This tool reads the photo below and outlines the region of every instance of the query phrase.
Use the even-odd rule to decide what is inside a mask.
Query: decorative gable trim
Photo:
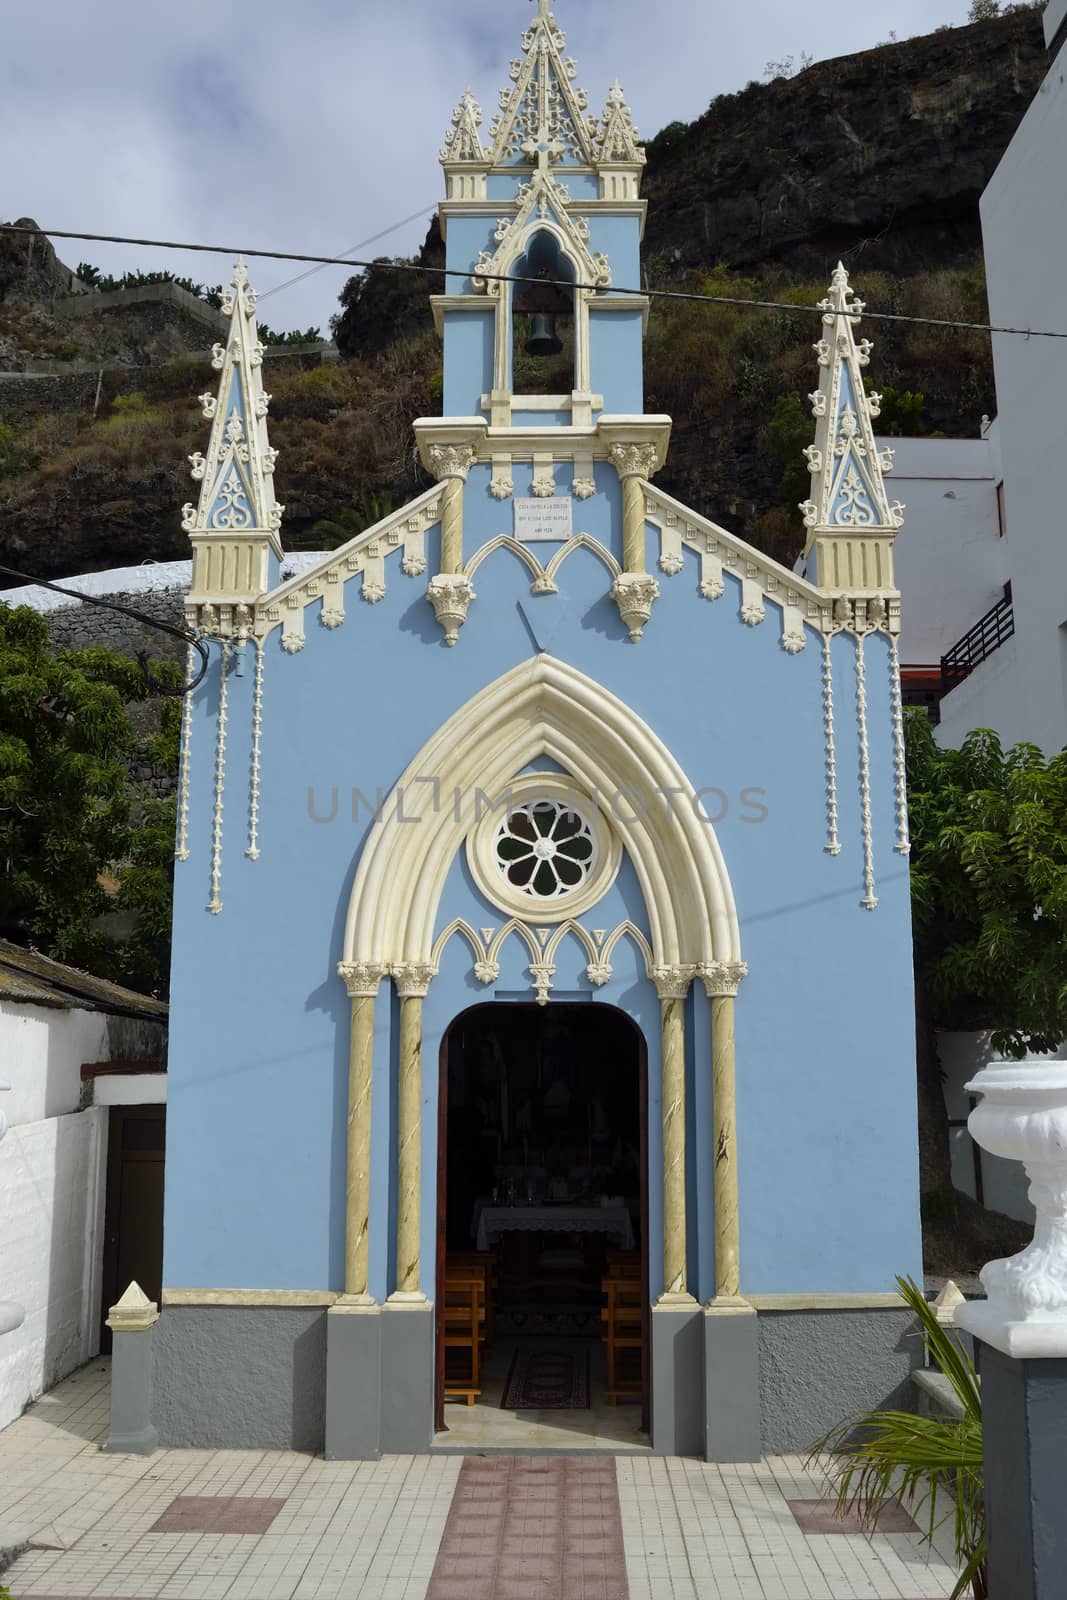
[[[880,395],[866,393],[862,376],[873,348],[869,340],[854,338],[865,304],[851,294],[847,271],[839,262],[827,297],[819,303],[825,332],[814,347],[819,362],[819,385],[809,398],[816,421],[815,442],[805,450],[812,481],[811,497],[800,506],[809,535],[805,555],[813,558],[814,576],[821,587],[837,592],[883,592],[894,589],[892,546],[902,522],[903,505],[888,500],[884,478],[892,469],[893,454],[890,449],[879,450],[874,439],[873,421],[880,413]]]
[[[273,482],[277,453],[269,444],[266,420],[271,397],[265,392],[262,379],[263,346],[258,337],[255,291],[251,287],[243,260],[236,261],[230,290],[224,295],[222,309],[231,319],[227,343],[213,346],[213,367],[221,373],[217,394],[202,394],[203,415],[213,423],[206,456],[198,451],[189,457],[192,479],[201,486],[197,505],[184,505],[182,527],[190,534],[195,557],[191,599],[247,601],[262,593],[267,584],[267,554],[282,555],[279,534],[284,508],[276,503]]]
[[[588,97],[584,90],[574,85],[578,69],[573,59],[562,57],[567,42],[544,0],[539,0],[539,15],[521,39],[524,57],[511,62],[510,74],[514,87],[500,91],[500,108],[489,129],[492,144],[490,160],[497,167],[536,163],[536,144],[547,137],[556,160],[567,159],[572,163],[593,165],[596,158],[597,119],[587,117]]]

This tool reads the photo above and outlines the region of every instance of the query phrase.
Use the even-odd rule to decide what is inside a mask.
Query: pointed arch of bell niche
[[[430,966],[438,911],[449,868],[477,820],[479,790],[483,806],[507,792],[509,781],[538,759],[548,756],[606,808],[620,795],[615,822],[634,866],[646,904],[655,967],[741,962],[740,937],[731,884],[714,830],[686,798],[694,793],[683,769],[650,727],[625,703],[575,668],[544,654],[513,669],[485,687],[446,721],[419,751],[382,808],[365,842],[350,898],[342,964]]]

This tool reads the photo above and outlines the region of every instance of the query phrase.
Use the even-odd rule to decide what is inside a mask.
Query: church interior
[[[450,1432],[474,1420],[455,1415],[458,1407],[496,1408],[517,1420],[535,1420],[539,1413],[618,1409],[617,1425],[637,1433],[647,1424],[645,1294],[647,1244],[644,1236],[646,1147],[643,1040],[630,1020],[610,1007],[579,1002],[546,1008],[521,1003],[475,1007],[456,1020],[443,1044],[439,1236],[439,1419]]]

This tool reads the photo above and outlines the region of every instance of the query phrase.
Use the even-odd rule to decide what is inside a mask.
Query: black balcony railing
[[[941,693],[946,694],[967,678],[974,669],[991,655],[1013,635],[1015,630],[1013,604],[1010,585],[1006,585],[1005,596],[962,637],[941,659]]]

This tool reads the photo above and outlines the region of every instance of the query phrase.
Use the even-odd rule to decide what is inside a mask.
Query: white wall
[[[1002,674],[977,672],[967,686],[971,694],[954,707],[959,688],[943,702],[942,743],[956,743],[963,724],[996,726],[1006,743],[1031,740],[1051,754],[1067,744],[1067,499],[1065,492],[1064,397],[1067,392],[1067,340],[993,335],[993,347],[1007,513],[1006,549],[1013,589],[1016,631],[1010,690]],[[1067,59],[1060,51],[983,195],[981,209],[991,321],[1018,328],[1067,329],[1067,303],[1063,291],[1067,251]],[[1052,20],[1062,8],[1057,2],[1050,11]],[[986,684],[991,710],[984,705]]]
[[[100,1013],[4,1003],[0,1003],[0,1076],[13,1085],[3,1096],[3,1109],[12,1126],[0,1146],[0,1300],[18,1301],[27,1313],[21,1328],[0,1337],[0,1427],[19,1415],[27,1403],[97,1352],[108,1114],[104,1109],[78,1110],[82,1097],[81,1064],[110,1058],[109,1019]]]
[[[28,1403],[97,1353],[108,1112],[92,1109],[11,1127],[0,1148],[0,1299],[17,1300],[26,1310],[22,1327],[0,1338],[0,1427],[17,1417]]]
[[[933,665],[1002,597],[1008,570],[998,511],[997,488],[1000,478],[998,431],[995,424],[988,436],[974,439],[878,439],[878,445],[892,448],[895,462],[888,488],[905,504],[904,525],[893,547],[896,580],[902,596],[901,662],[904,666]]]

